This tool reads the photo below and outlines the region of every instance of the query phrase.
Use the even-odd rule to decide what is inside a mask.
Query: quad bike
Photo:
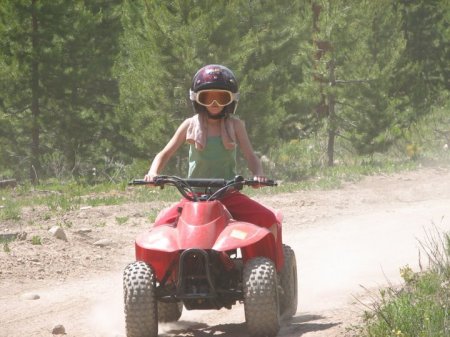
[[[294,250],[281,242],[281,213],[276,214],[279,223],[268,229],[249,223],[234,220],[220,200],[231,189],[240,189],[244,186],[259,185],[276,186],[273,181],[262,183],[251,180],[245,180],[239,176],[229,181],[221,179],[183,179],[172,176],[157,176],[152,183],[141,180],[134,180],[131,185],[175,186],[186,200],[185,204],[178,209],[178,217],[175,223],[155,226],[138,236],[135,242],[136,262],[131,263],[125,268],[123,278],[126,329],[127,337],[154,337],[158,335],[158,322],[175,322],[181,317],[183,306],[188,310],[230,308],[238,302],[243,302],[247,329],[251,336],[271,337],[276,336],[279,330],[281,317],[292,317],[297,311],[297,270]]]

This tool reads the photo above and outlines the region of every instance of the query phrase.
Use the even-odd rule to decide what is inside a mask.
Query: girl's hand
[[[254,175],[253,180],[256,181],[263,183],[267,181],[267,177],[263,176],[255,176]],[[254,187],[252,188],[259,188],[262,186],[258,184],[256,184],[252,186]]]
[[[262,176],[255,176],[254,175],[253,180],[260,182],[265,182],[267,181],[267,177],[260,175]]]
[[[144,177],[144,181],[149,182],[153,182],[155,176],[157,176],[157,175],[150,172],[148,172]]]

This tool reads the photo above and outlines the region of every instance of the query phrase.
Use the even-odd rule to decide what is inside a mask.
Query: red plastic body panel
[[[217,238],[231,219],[231,215],[219,201],[211,201],[209,202],[193,202],[185,204],[177,225],[178,232],[179,246],[180,249],[192,248],[207,249],[211,249],[213,246]]]
[[[153,227],[148,231],[141,234],[136,238],[135,246],[136,252],[136,259],[147,262],[154,268],[157,279],[161,280],[172,262],[178,258],[181,251],[191,248],[206,249],[213,249],[217,251],[226,251],[240,248],[244,261],[257,256],[264,256],[273,260],[279,271],[283,263],[283,258],[281,242],[281,224],[275,225],[269,229],[252,224],[233,220],[227,209],[218,201],[206,201],[204,202],[189,202],[185,204],[176,225],[162,225]]]
[[[266,236],[272,234],[268,229],[251,224],[250,223],[233,221],[221,232],[212,248],[218,251],[223,251],[235,249],[244,247],[250,245],[254,244],[259,241],[265,238]]]

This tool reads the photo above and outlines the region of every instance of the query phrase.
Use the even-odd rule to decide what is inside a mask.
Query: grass
[[[368,309],[365,313],[364,324],[356,328],[359,337],[445,337],[450,336],[450,234],[438,234],[428,235],[426,241],[420,244],[430,264],[428,268],[419,272],[413,272],[409,266],[402,267],[400,271],[405,284],[399,289],[392,287],[380,290],[378,298]]]
[[[105,183],[94,185],[84,185],[71,181],[64,183],[57,183],[50,181],[38,186],[32,186],[27,184],[21,185],[14,189],[8,189],[0,190],[0,220],[6,220],[17,222],[21,220],[22,208],[27,207],[35,208],[39,206],[47,208],[42,212],[48,220],[52,214],[62,214],[79,209],[84,206],[98,207],[97,206],[119,205],[127,203],[160,201],[167,202],[173,202],[181,198],[178,192],[175,188],[168,187],[163,189],[147,187],[127,187],[126,182],[118,184]],[[399,161],[391,161],[381,157],[372,157],[370,158],[362,158],[358,161],[354,160],[353,164],[339,165],[317,169],[315,174],[295,182],[280,181],[278,188],[265,188],[259,189],[245,188],[244,192],[250,196],[265,195],[280,193],[288,193],[300,190],[310,190],[339,188],[343,182],[355,182],[368,175],[385,174],[414,169],[420,166],[422,162],[409,160]]]
[[[72,228],[73,226],[73,225],[72,221],[65,219],[63,219],[62,222],[58,222],[56,225],[62,228]]]
[[[91,197],[87,198],[87,199],[84,203],[88,205],[93,207],[105,205],[119,205],[125,203],[127,200],[127,196],[113,195],[111,196]]]
[[[11,237],[0,236],[0,245],[3,246],[3,250],[5,253],[9,253],[11,250],[9,246],[10,243],[16,240],[16,238],[15,236]]]
[[[155,222],[156,219],[159,212],[159,210],[153,209],[152,209],[147,213],[147,217],[150,223],[151,221],[151,223]]]
[[[20,205],[16,202],[12,200],[12,198],[10,195],[6,196],[1,197],[2,201],[0,211],[0,220],[8,220],[17,221],[21,219],[21,209]]]
[[[34,235],[31,239],[31,244],[34,245],[42,245],[42,240],[40,236],[35,235],[35,237]]]
[[[125,216],[123,217],[116,217],[115,220],[116,218],[116,222],[118,225],[122,225],[126,223],[129,219],[129,217]]]

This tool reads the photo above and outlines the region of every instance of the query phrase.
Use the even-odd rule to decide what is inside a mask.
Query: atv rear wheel
[[[156,337],[158,334],[157,307],[157,303],[155,295],[155,274],[151,267],[143,261],[138,261],[128,265],[125,269],[123,275],[124,297],[125,312],[126,334],[127,337]]]
[[[280,303],[281,315],[285,317],[292,317],[297,312],[298,296],[297,273],[296,257],[293,250],[287,245],[283,245],[284,259],[284,264],[280,274],[280,284],[283,291],[282,292],[280,298]]]
[[[170,303],[164,302],[158,302],[158,321],[161,322],[174,322],[178,321],[182,314],[183,308],[183,303],[181,302]]]
[[[258,257],[248,261],[244,267],[243,275],[244,293],[244,307],[247,326],[249,334],[254,337],[272,337],[277,335],[280,327],[280,323],[277,275],[275,265],[270,259],[262,257]]]

